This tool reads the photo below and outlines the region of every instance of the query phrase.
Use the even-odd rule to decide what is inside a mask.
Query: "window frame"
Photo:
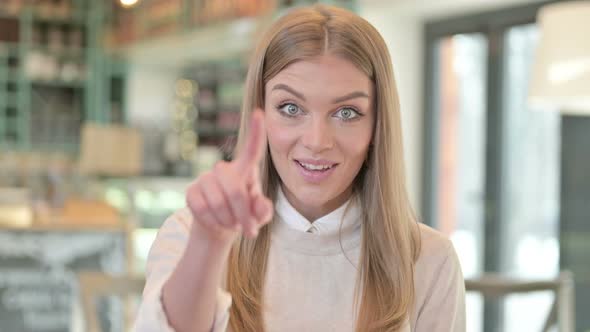
[[[438,95],[439,69],[437,59],[439,39],[457,34],[480,33],[488,37],[486,91],[485,157],[484,202],[484,243],[483,264],[485,272],[501,272],[501,258],[504,200],[502,193],[503,165],[504,123],[503,112],[504,92],[502,88],[505,60],[504,44],[507,32],[511,27],[535,23],[537,14],[540,8],[548,4],[561,1],[552,0],[508,8],[426,22],[424,30],[424,59],[423,93],[424,107],[423,120],[422,181],[420,209],[423,222],[432,227],[436,226],[438,182],[439,154],[437,142],[440,135],[440,115],[437,108]],[[501,301],[492,299],[484,299],[483,332],[501,331],[503,321]]]

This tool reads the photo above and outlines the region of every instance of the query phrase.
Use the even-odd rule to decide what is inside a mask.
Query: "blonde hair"
[[[316,5],[293,10],[274,23],[257,46],[247,75],[238,146],[239,147],[247,131],[250,112],[255,109],[264,107],[264,88],[266,83],[289,64],[327,54],[341,57],[353,63],[371,79],[375,87],[375,119],[374,134],[366,163],[354,180],[354,190],[359,196],[363,213],[361,254],[355,293],[355,306],[358,310],[356,331],[398,331],[409,317],[414,304],[414,266],[420,251],[419,231],[409,201],[405,184],[399,104],[390,56],[385,43],[375,28],[363,19],[349,11],[332,6]],[[258,237],[254,240],[241,237],[232,248],[228,262],[227,287],[233,298],[233,303],[230,312],[230,325],[233,331],[263,332],[263,288],[270,242],[270,231],[268,225],[261,229]],[[280,179],[267,151],[261,166],[261,177],[263,192],[274,201]]]

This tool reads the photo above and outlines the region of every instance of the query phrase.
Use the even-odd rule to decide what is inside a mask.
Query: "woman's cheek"
[[[296,131],[291,127],[274,123],[267,125],[267,133],[269,144],[271,149],[275,151],[276,153],[287,154],[292,145],[296,142]]]
[[[337,137],[338,145],[343,149],[354,155],[359,154],[364,154],[367,150],[372,136],[371,129],[363,127],[358,127],[356,128],[341,128],[338,132]]]

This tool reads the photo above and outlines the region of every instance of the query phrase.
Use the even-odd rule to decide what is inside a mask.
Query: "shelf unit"
[[[214,146],[220,149],[225,160],[229,160],[237,139],[243,90],[247,69],[247,65],[242,53],[220,59],[201,60],[201,62],[193,66],[183,69],[183,77],[195,81],[199,85],[198,93],[194,97],[195,104],[198,114],[194,129],[197,134],[199,145]],[[356,1],[352,0],[329,1],[301,0],[290,1],[278,0],[272,6],[277,14],[291,7],[301,5],[310,5],[318,2],[337,5],[343,7],[356,11]],[[190,24],[197,25],[213,25],[228,19],[222,15],[210,18],[202,18],[206,15],[193,15]],[[193,4],[193,8],[207,8],[216,11],[209,1],[201,1],[200,5]],[[249,17],[247,10],[239,13],[238,17]]]
[[[221,149],[224,159],[229,160],[237,138],[240,116],[240,108],[247,66],[238,60],[209,62],[184,68],[182,78],[193,81],[197,87],[193,97],[193,105],[198,114],[193,124],[193,128],[198,138],[198,145],[203,146],[215,146]]]
[[[0,150],[39,151],[77,153],[81,127],[87,121],[104,123],[115,122],[125,122],[124,109],[124,92],[112,91],[113,86],[122,89],[125,77],[124,62],[114,60],[105,54],[102,43],[108,16],[112,13],[103,1],[79,0],[39,0],[34,3],[23,0],[12,0],[0,3]]]

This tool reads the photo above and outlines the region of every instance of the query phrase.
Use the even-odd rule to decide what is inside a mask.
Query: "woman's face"
[[[372,137],[375,112],[373,108],[373,85],[370,79],[350,62],[334,55],[325,55],[312,60],[300,61],[289,65],[266,83],[265,90],[265,118],[271,158],[283,184],[283,189],[288,200],[303,216],[312,221],[332,211],[342,205],[352,194],[352,182],[365,161]]]

